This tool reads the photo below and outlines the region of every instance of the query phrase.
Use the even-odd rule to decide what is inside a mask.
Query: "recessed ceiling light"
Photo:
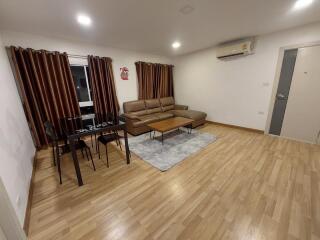
[[[91,17],[89,17],[85,15],[78,15],[77,18],[78,23],[85,26],[90,26],[92,22],[90,18]]]
[[[312,4],[313,2],[313,0],[297,0],[293,8],[295,10],[299,10],[304,8]]]
[[[174,49],[177,49],[181,47],[181,43],[177,41],[173,43],[172,46]]]

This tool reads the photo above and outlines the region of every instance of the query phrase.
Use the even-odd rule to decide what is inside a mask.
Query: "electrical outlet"
[[[266,114],[262,111],[259,111],[258,113],[259,115],[263,115]]]
[[[261,84],[265,87],[268,87],[270,84],[267,82],[263,82],[263,84]]]

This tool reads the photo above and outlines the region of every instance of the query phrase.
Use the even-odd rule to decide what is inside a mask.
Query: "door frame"
[[[269,107],[265,129],[264,134],[278,137],[282,137],[280,133],[280,136],[271,134],[269,132],[272,118],[276,96],[278,88],[282,66],[284,56],[284,52],[287,50],[299,48],[309,47],[320,46],[320,41],[316,41],[314,42],[304,43],[286,46],[284,47],[280,47],[279,51],[275,76],[273,83],[272,92],[271,97],[269,103]]]

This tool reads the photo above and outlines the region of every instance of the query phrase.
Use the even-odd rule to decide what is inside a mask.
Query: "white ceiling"
[[[221,42],[244,37],[264,34],[306,24],[311,22],[320,21],[320,0],[316,0],[311,7],[295,12],[291,11],[295,0],[0,0],[0,29],[19,31],[92,43],[102,45],[146,52],[163,55],[170,55],[183,54],[215,45]],[[77,13],[84,13],[90,16],[93,22],[91,27],[81,27],[76,20]],[[193,6],[194,11],[186,15],[182,14],[179,10],[187,5]],[[181,41],[182,47],[176,51],[171,48],[171,43],[176,40]]]

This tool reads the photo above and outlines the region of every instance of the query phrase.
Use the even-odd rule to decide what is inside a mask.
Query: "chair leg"
[[[89,153],[93,167],[94,171],[96,171],[95,165],[93,160],[90,148],[88,148]]]
[[[81,148],[82,157],[84,158],[83,148],[82,150]]]
[[[114,132],[116,135],[117,136],[116,139],[117,146],[119,146],[121,151],[122,151],[121,143],[119,135],[117,130],[114,131]]]
[[[91,135],[91,145],[93,149],[93,137],[91,133],[90,137]]]
[[[107,165],[108,169],[109,168],[109,164],[108,153],[108,149],[107,145],[109,144],[104,145],[106,146],[106,151]]]
[[[88,152],[87,153],[87,148],[84,148],[85,153],[87,158],[87,161],[89,161]]]
[[[116,145],[119,146],[118,136],[116,139]],[[115,133],[116,135],[116,132]]]
[[[57,162],[58,168],[59,178],[60,184],[62,184],[62,180],[61,165],[60,161],[61,159],[59,154],[59,150],[57,146],[56,148]]]
[[[98,146],[99,142],[97,141],[97,137],[95,132],[94,136],[95,134],[95,140],[96,150],[96,154],[98,151]]]
[[[100,156],[100,152],[99,141],[97,141],[96,145],[97,143],[97,148],[99,159],[102,158]]]
[[[131,152],[129,147],[128,145],[129,158],[131,159]],[[128,142],[128,144],[129,144],[129,143]]]
[[[115,133],[116,137],[118,135],[117,130],[113,130],[114,131],[112,131],[114,135]],[[118,142],[116,142],[116,143],[118,147]]]
[[[119,145],[121,152],[122,150],[122,148],[120,139],[118,133],[117,136],[116,140],[118,147]]]
[[[52,146],[53,150],[53,163],[55,167],[56,165],[56,155],[55,150],[56,152],[54,145]]]

